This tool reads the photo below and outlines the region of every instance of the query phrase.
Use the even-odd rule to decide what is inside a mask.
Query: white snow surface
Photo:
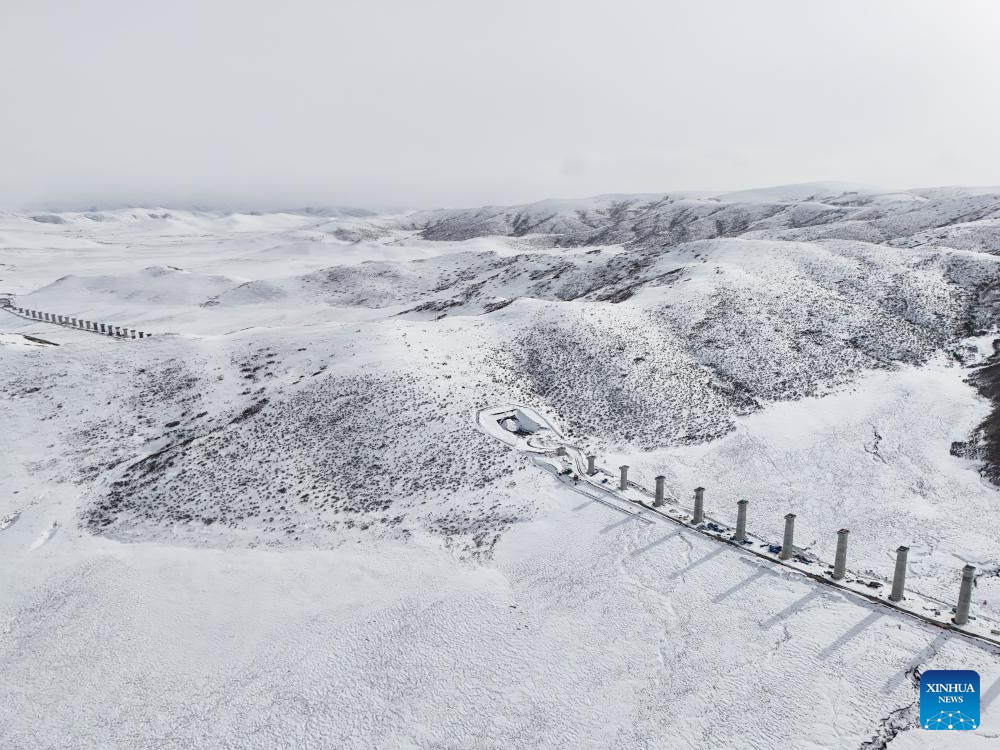
[[[674,526],[644,523],[577,493],[474,424],[477,409],[503,403],[528,404],[612,471],[628,463],[632,479],[650,488],[660,474],[678,498],[703,485],[710,514],[733,521],[738,498],[749,498],[752,531],[780,543],[782,516],[795,511],[797,547],[832,561],[837,528],[851,527],[849,567],[890,580],[895,547],[910,545],[908,587],[953,602],[963,563],[980,568],[972,609],[1000,618],[1000,497],[975,460],[949,454],[991,413],[991,405],[964,381],[998,334],[990,290],[998,279],[996,192],[948,189],[886,194],[852,185],[723,196],[624,196],[393,216],[327,215],[316,211],[247,215],[161,209],[0,216],[0,292],[22,307],[151,330],[153,339],[122,341],[0,313],[0,748],[986,748],[1000,737],[1000,658],[996,649],[868,604]],[[982,678],[982,726],[973,732],[930,733],[916,726],[917,674],[925,669],[976,669]]]

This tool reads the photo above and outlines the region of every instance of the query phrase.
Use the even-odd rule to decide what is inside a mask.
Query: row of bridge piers
[[[17,314],[29,319],[56,324],[118,338],[128,338],[135,339],[150,338],[152,334],[142,331],[101,322],[97,322],[19,307],[8,306],[9,309]]]
[[[959,594],[952,623],[959,626],[967,625],[970,616],[971,602],[976,570],[975,566],[967,564],[962,570]],[[888,599],[894,603],[902,602],[904,598],[909,546],[899,546],[896,551],[896,558],[891,590]],[[833,569],[831,576],[834,581],[842,581],[847,575],[848,544],[849,530],[844,528],[837,531],[837,541]],[[790,560],[795,556],[794,537],[796,513],[787,513],[784,518],[784,528],[782,544],[778,556],[780,560]],[[732,542],[747,544],[747,518],[749,501],[742,499],[737,502],[737,519],[735,531],[732,536]],[[691,523],[696,526],[705,523],[704,506],[704,487],[694,489],[694,506]],[[665,476],[656,476],[655,483],[653,506],[660,507],[666,503]],[[619,469],[619,490],[629,489],[628,465],[621,465]],[[587,471],[590,476],[597,473],[596,456],[587,454]]]

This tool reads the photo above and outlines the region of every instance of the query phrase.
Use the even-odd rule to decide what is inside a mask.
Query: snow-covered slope
[[[0,216],[0,295],[23,307],[152,330],[153,339],[118,340],[0,313],[0,557],[6,561],[0,592],[0,743],[5,747],[862,747],[883,747],[915,733],[914,680],[922,668],[975,668],[983,675],[984,742],[1000,725],[1000,660],[991,648],[852,599],[679,529],[652,524],[586,498],[476,427],[477,410],[510,402],[534,407],[613,472],[623,463],[647,489],[659,474],[682,503],[701,485],[711,514],[732,521],[739,497],[749,498],[753,532],[780,544],[783,514],[798,513],[797,547],[829,560],[838,527],[851,526],[850,568],[885,581],[898,544],[910,545],[910,587],[951,602],[964,561],[979,568],[973,611],[1000,618],[1000,497],[997,490],[994,339],[1000,338],[1000,191],[945,189],[884,193],[860,186],[824,184],[719,195],[615,196],[391,216],[307,209],[254,215],[166,209]]]
[[[423,236],[434,239],[464,239],[491,234],[510,236],[546,235],[558,245],[588,245],[598,243],[624,243],[638,247],[665,247],[686,241],[724,237],[770,238],[800,240],[833,239],[860,240],[907,247],[930,245],[997,252],[997,221],[1000,217],[1000,192],[941,189],[880,194],[876,191],[854,189],[845,191],[827,183],[696,198],[667,194],[656,196],[607,196],[575,201],[545,201],[521,206],[421,212],[407,217],[401,225],[420,230]]]

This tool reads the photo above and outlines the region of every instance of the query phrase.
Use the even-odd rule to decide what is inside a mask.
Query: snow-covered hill
[[[697,198],[667,194],[655,196],[607,196],[571,201],[545,201],[521,206],[421,212],[407,217],[402,225],[419,229],[425,238],[454,240],[489,235],[519,236],[546,235],[556,244],[566,246],[620,243],[638,247],[661,248],[693,240],[733,237],[793,240],[846,239],[909,247],[931,245],[996,253],[1000,219],[1000,192],[957,189],[941,189],[882,194],[871,190],[842,190],[828,183]]]
[[[851,569],[887,580],[897,545],[910,545],[909,586],[952,602],[963,562],[978,566],[975,611],[1000,618],[1000,500],[994,340],[1000,339],[1000,191],[952,188],[886,193],[862,186],[822,184],[717,195],[626,195],[386,216],[317,209],[254,214],[158,209],[0,215],[0,293],[18,306],[152,331],[153,339],[117,340],[2,313],[0,333],[0,557],[8,562],[0,590],[0,704],[0,746],[147,747],[860,747],[910,742],[915,675],[923,668],[975,668],[984,676],[984,738],[1000,724],[1000,658],[990,649],[819,587],[675,529],[648,524],[582,497],[476,427],[476,410],[513,402],[537,409],[611,470],[628,463],[633,480],[649,488],[658,474],[684,503],[702,485],[712,514],[730,520],[740,497],[749,498],[754,532],[780,543],[783,514],[796,512],[800,549],[830,560],[837,528],[851,526]]]

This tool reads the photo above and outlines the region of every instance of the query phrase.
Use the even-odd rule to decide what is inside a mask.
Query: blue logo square
[[[979,728],[980,723],[980,678],[977,672],[970,670],[929,670],[920,675],[920,724],[924,729],[937,730],[967,730]]]

